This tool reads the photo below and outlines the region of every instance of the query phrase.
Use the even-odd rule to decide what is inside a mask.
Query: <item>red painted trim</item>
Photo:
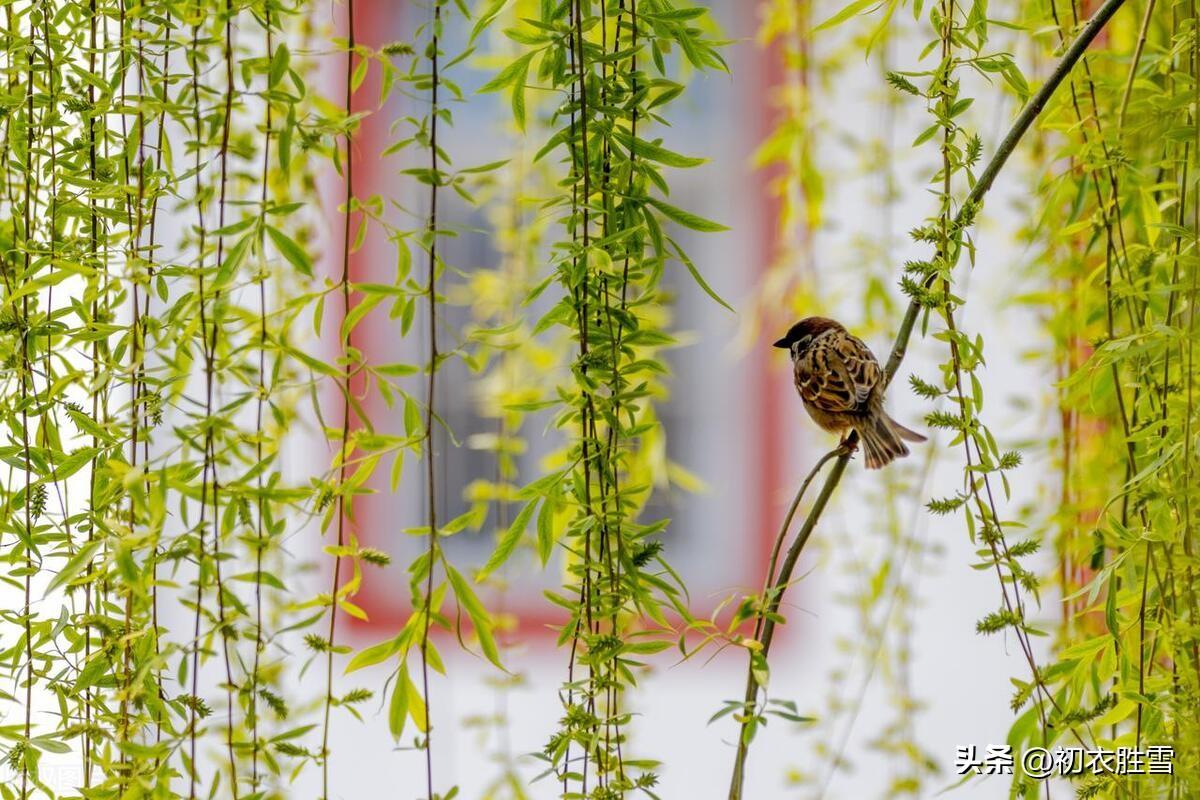
[[[761,580],[771,552],[786,499],[782,498],[787,461],[787,444],[791,439],[786,419],[788,408],[784,404],[791,394],[781,389],[790,385],[786,362],[770,345],[793,321],[764,311],[759,339],[755,344],[754,367],[760,412],[755,416],[759,448],[758,510],[758,563],[756,567],[756,580]],[[780,254],[781,234],[779,223],[782,201],[771,188],[782,172],[780,165],[772,165],[754,175],[757,228],[755,246],[756,279],[763,279]],[[783,114],[775,96],[787,79],[783,47],[777,38],[768,48],[758,48],[758,77],[755,95],[755,143],[764,141],[782,120]]]
[[[756,446],[756,476],[749,518],[754,519],[754,558],[739,583],[753,592],[759,587],[786,498],[782,497],[789,441],[788,374],[770,346],[773,332],[784,320],[766,319],[761,338],[750,355],[754,402],[762,404],[757,412],[748,416]],[[397,112],[376,110],[380,80],[379,70],[373,67],[353,99],[354,111],[374,111],[363,119],[354,139],[355,169],[354,196],[385,195],[399,176],[382,154],[392,137],[389,127]],[[345,622],[358,633],[394,631],[406,623],[410,613],[406,595],[406,575],[395,565],[384,571],[366,565],[361,590],[352,600],[368,614],[368,623],[346,615]],[[746,156],[771,132],[782,116],[773,95],[786,78],[782,48],[776,44],[765,50],[754,48],[752,89],[741,102],[750,104],[742,118],[752,120]],[[744,176],[755,207],[752,246],[757,279],[762,277],[777,255],[780,238],[778,228],[780,201],[769,188],[779,169],[773,168]],[[357,0],[355,25],[357,42],[371,48],[404,38],[402,5]],[[355,519],[346,525],[363,546],[379,546],[384,536],[399,535],[388,518],[388,494],[383,491],[355,498]],[[543,601],[505,609],[517,622],[508,639],[551,639],[566,620],[560,610]],[[363,246],[350,258],[351,281],[390,280],[376,265],[395,263],[385,236],[377,227],[370,231]],[[354,341],[368,360],[385,358],[395,338],[391,328],[368,319],[360,326]],[[368,391],[360,376],[351,386],[372,419],[381,420],[398,412],[387,408],[375,391]],[[330,230],[341,234],[341,218],[336,212],[342,184],[335,180],[338,202],[330,204]],[[345,11],[338,13],[338,29],[345,36]],[[333,393],[330,398],[340,404],[340,395]],[[343,575],[348,575],[349,564],[343,564]]]
[[[353,112],[369,112],[362,120],[353,140],[355,164],[353,185],[355,197],[387,196],[401,178],[399,158],[382,156],[393,138],[392,122],[403,113],[412,111],[401,107],[402,100],[393,98],[383,110],[377,108],[381,83],[380,69],[373,65],[352,100]],[[368,614],[368,622],[342,614],[350,629],[361,633],[397,630],[407,622],[411,611],[407,596],[407,575],[398,564],[382,570],[366,565],[361,588],[351,600]],[[346,530],[355,533],[361,546],[382,547],[385,537],[400,535],[388,505],[395,501],[387,490],[385,476],[376,475],[370,483],[378,493],[355,498],[353,520],[347,520]],[[359,1],[355,5],[356,43],[376,50],[389,42],[404,40],[404,3]],[[370,226],[362,247],[350,256],[350,281],[390,281],[392,277],[382,265],[394,265],[393,246],[378,225]],[[369,362],[394,360],[395,324],[374,314],[359,324],[353,341]],[[543,602],[509,610],[517,620],[516,637],[553,636],[552,628],[566,621],[553,607]],[[385,404],[377,391],[359,374],[350,387],[371,419],[386,431],[386,421],[399,413]],[[341,233],[341,219],[333,203],[330,229]],[[346,36],[346,15],[340,11],[337,22],[340,35]],[[421,275],[426,267],[414,252],[414,271]],[[343,575],[349,575],[350,564],[342,564]],[[335,331],[341,326],[340,307],[337,316]],[[339,69],[336,83],[340,88],[343,79]],[[338,181],[338,203],[343,182]]]
[[[398,157],[384,158],[383,153],[390,143],[390,122],[409,110],[398,108],[403,101],[395,96],[381,110],[378,106],[382,72],[373,64],[360,88],[356,91],[352,107],[356,113],[367,112],[355,137],[356,162],[370,167],[356,171],[355,197],[366,198],[376,195],[387,197],[400,178]],[[396,601],[406,595],[406,586],[398,564],[383,570],[366,565],[360,590],[353,600],[368,615],[368,621],[347,618],[352,630],[394,632],[406,623],[410,610],[407,603]],[[386,537],[402,535],[389,516],[389,503],[395,502],[388,492],[386,479],[377,474],[369,484],[377,493],[356,497],[354,508],[360,545],[384,548]],[[376,50],[389,42],[403,40],[404,3],[359,2],[356,7],[356,42]],[[356,281],[392,280],[372,265],[395,263],[395,256],[387,251],[394,247],[376,223],[368,231],[362,247],[351,258],[351,276]],[[373,313],[360,324],[356,344],[369,364],[394,361],[394,334]],[[375,387],[366,387],[362,379],[353,387],[367,414],[384,430],[388,430],[387,419],[398,413],[386,406]],[[423,271],[425,267],[414,252],[414,271]]]

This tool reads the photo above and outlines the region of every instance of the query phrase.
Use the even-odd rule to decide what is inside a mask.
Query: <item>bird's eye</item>
[[[812,339],[812,335],[805,335],[793,343],[792,348],[794,354],[798,354],[806,348]]]

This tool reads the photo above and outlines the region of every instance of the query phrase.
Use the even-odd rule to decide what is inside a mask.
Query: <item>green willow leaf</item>
[[[493,78],[478,89],[479,93],[486,93],[499,91],[520,80],[524,80],[532,60],[537,52],[530,52],[521,56],[512,62]]]
[[[478,13],[475,24],[471,31],[469,42],[473,44],[480,35],[495,19],[508,4],[509,0],[492,0],[485,9]]]
[[[687,168],[699,166],[707,163],[708,159],[685,156],[674,152],[660,146],[618,131],[613,134],[615,138],[636,156],[645,158],[672,167]]]
[[[701,232],[719,232],[729,230],[726,226],[720,224],[683,210],[657,199],[649,198],[645,202],[654,208],[670,220],[684,227]]]
[[[476,582],[480,582],[506,562],[514,551],[536,509],[539,499],[535,498],[526,503],[507,530],[502,534],[495,549],[485,565],[475,576]]]
[[[50,594],[74,580],[90,566],[96,554],[104,543],[103,539],[97,538],[84,544],[66,563],[47,585],[45,593]]]
[[[344,670],[344,674],[349,674],[360,669],[381,663],[401,653],[404,649],[409,637],[403,632],[396,636],[360,651],[353,657]]]
[[[446,574],[459,605],[467,612],[480,644],[481,649],[487,660],[500,669],[504,670],[493,634],[494,624],[486,609],[475,594],[470,585],[448,561],[444,561]]]
[[[814,28],[811,33],[817,33],[838,26],[851,18],[881,5],[884,0],[855,0]]]
[[[214,289],[218,290],[228,285],[248,256],[256,236],[255,231],[250,231],[239,238],[226,254],[224,261],[220,264],[215,281]]]
[[[271,240],[282,255],[305,276],[311,277],[313,273],[311,258],[303,248],[283,232],[273,226],[267,225],[266,230]]]
[[[548,500],[543,502],[537,516],[537,550],[540,563],[544,568],[551,557],[554,545],[553,518],[553,507],[551,502]]]
[[[685,266],[698,286],[713,300],[731,312],[736,313],[735,309],[715,292],[703,277],[693,262],[683,249],[672,239],[667,238],[669,243],[678,258]]]
[[[273,88],[278,85],[287,72],[289,67],[290,53],[286,43],[280,43],[276,48],[269,65],[269,86]]]
[[[388,719],[389,730],[396,741],[402,737],[410,711],[409,692],[411,684],[406,665],[401,664],[389,704]]]

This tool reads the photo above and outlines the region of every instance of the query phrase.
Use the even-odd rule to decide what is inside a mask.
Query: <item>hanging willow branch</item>
[[[321,298],[305,291],[313,260],[299,241],[312,241],[299,201],[244,214],[256,194],[266,207],[269,182],[287,179],[289,155],[273,170],[265,153],[260,187],[242,166],[261,151],[240,90],[267,76],[263,102],[288,109],[281,139],[289,146],[320,152],[333,125],[311,109],[302,74],[267,37],[266,53],[235,33],[246,11],[303,38],[309,7],[265,2],[239,6],[227,0],[132,4],[121,0],[43,1],[8,5],[3,13],[7,105],[1,154],[0,349],[6,477],[0,477],[5,580],[22,595],[1,612],[14,725],[0,748],[12,778],[0,786],[4,798],[76,793],[118,796],[149,792],[191,798],[261,789],[258,699],[265,699],[278,720],[287,716],[286,703],[266,687],[280,674],[267,655],[279,638],[263,629],[292,612],[271,606],[268,588],[282,582],[265,571],[256,543],[285,528],[272,522],[272,505],[297,520],[319,490],[286,486],[262,430],[295,418],[294,397],[266,397],[271,360],[279,382],[290,388],[310,386],[287,353],[286,334]],[[278,247],[290,296],[275,322],[267,309],[264,281],[255,288],[242,268],[266,234]],[[254,675],[238,647],[251,638],[237,585],[255,583]],[[78,787],[48,776],[42,757],[79,753]],[[272,774],[282,758],[302,763],[320,760],[315,744],[283,752],[271,743]],[[178,225],[159,226],[158,203],[166,196]],[[164,599],[179,625],[168,631],[158,616]],[[297,165],[295,184],[310,188],[312,173]],[[222,713],[214,720],[211,702],[219,696]],[[258,308],[243,303],[258,288]],[[87,489],[69,496],[69,482]]]
[[[202,433],[202,466],[200,475],[201,485],[197,534],[197,568],[194,606],[190,693],[193,699],[198,698],[204,589],[207,571],[206,566],[205,525],[213,464],[210,446],[211,429],[206,424]],[[199,332],[204,369],[205,398],[203,404],[206,418],[211,416],[214,375],[208,358],[207,305],[204,275],[207,229],[203,203],[199,201],[196,205],[197,227],[197,256],[196,263],[197,285],[196,301],[199,309]],[[192,122],[195,139],[193,164],[195,193],[198,198],[204,197],[202,158],[205,140],[201,112],[200,76],[202,52],[200,46],[200,24],[203,18],[198,16],[192,27],[191,73],[190,77]],[[198,779],[197,749],[201,711],[200,703],[192,701],[189,720],[189,800],[196,800]]]
[[[341,428],[337,458],[336,522],[337,544],[334,553],[326,649],[326,689],[324,701],[321,756],[322,774],[322,799],[329,799],[329,738],[331,710],[334,702],[333,679],[336,627],[341,590],[341,562],[345,545],[346,505],[346,468],[350,459],[351,385],[352,362],[348,354],[353,346],[352,329],[345,329],[340,344],[345,362],[343,366],[340,389],[343,397]],[[343,320],[348,320],[351,313],[350,278],[352,204],[354,199],[353,174],[354,161],[353,146],[352,105],[354,89],[355,49],[354,0],[347,0],[347,26],[348,38],[344,71],[344,110],[345,118],[343,177],[344,182],[343,209],[343,234],[341,252],[341,273],[338,286],[342,301]]]
[[[259,699],[264,638],[263,617],[264,610],[263,575],[267,508],[264,495],[264,477],[261,468],[256,477],[254,528],[254,652],[250,670],[247,705],[251,739],[251,791],[259,791],[259,762],[261,753]],[[266,372],[266,361],[268,348],[267,297],[268,272],[264,266],[257,275],[258,291],[258,320],[257,365],[258,379],[254,424],[255,460],[258,465],[264,464],[264,411],[269,395]],[[259,225],[265,226],[268,209],[268,185],[270,169],[274,100],[271,94],[274,71],[268,71],[264,78],[266,86],[262,94],[264,105],[263,153],[261,163]],[[264,47],[268,64],[275,64],[276,50],[272,36],[273,18],[269,1],[263,8]],[[259,235],[260,248],[265,241],[265,236]]]
[[[482,89],[510,90],[517,124],[525,126],[525,93],[530,84],[552,89],[560,104],[550,119],[551,131],[537,158],[556,152],[563,157],[561,189],[547,207],[559,208],[566,235],[552,248],[554,272],[529,298],[553,284],[558,300],[539,328],[553,326],[569,338],[574,355],[568,379],[557,389],[558,425],[569,438],[561,469],[520,491],[527,503],[503,535],[480,579],[508,560],[526,527],[536,519],[538,555],[543,566],[559,548],[565,557],[566,583],[553,599],[569,613],[558,640],[567,650],[567,675],[560,692],[564,715],[542,754],[565,793],[616,796],[639,789],[651,790],[658,778],[646,762],[627,753],[631,715],[626,698],[641,664],[638,654],[658,652],[674,637],[665,607],[688,619],[683,588],[663,557],[657,535],[667,522],[643,523],[638,519],[653,489],[645,479],[664,434],[653,404],[666,392],[658,352],[673,342],[666,322],[667,302],[657,286],[667,265],[682,264],[706,292],[713,293],[669,231],[668,223],[703,232],[720,231],[722,226],[667,203],[667,168],[697,167],[703,160],[672,152],[646,131],[686,88],[663,53],[678,53],[697,69],[725,69],[715,42],[703,36],[705,9],[648,0],[612,3],[575,0],[541,6],[541,16],[505,31],[523,52]],[[658,73],[653,79],[642,71],[645,61]]]
[[[424,747],[427,797],[434,798],[431,708],[429,684],[429,639],[433,613],[432,601],[436,555],[438,551],[438,528],[436,498],[434,433],[436,376],[438,367],[437,292],[438,189],[441,182],[438,137],[440,71],[438,51],[442,20],[442,0],[434,0],[434,13],[429,51],[430,69],[429,156],[430,161],[429,212],[427,225],[428,255],[427,293],[429,352],[424,428],[427,502],[428,545],[427,553],[428,569],[423,600],[423,626],[420,645],[422,687],[427,725]]]
[[[230,630],[226,610],[226,591],[222,574],[222,535],[224,526],[221,514],[220,481],[218,477],[215,437],[210,432],[207,438],[209,457],[213,460],[212,475],[214,565],[217,599],[218,617],[226,682],[225,690],[227,715],[226,728],[226,746],[231,790],[234,800],[238,800],[240,791],[234,741],[236,724],[234,706],[235,688],[230,650]],[[228,195],[230,144],[230,135],[233,124],[234,74],[233,43],[233,25],[234,13],[231,0],[225,0],[224,11],[225,22],[222,53],[225,82],[219,156],[221,161],[218,196],[218,227],[216,260],[219,270],[225,267],[225,230]],[[206,364],[207,385],[206,414],[211,418],[221,322],[214,311],[213,329]],[[220,304],[221,288],[219,284],[214,293],[214,307]]]
[[[1025,105],[997,148],[996,152],[979,176],[955,218],[953,228],[960,233],[972,221],[1000,171],[1052,96],[1099,33],[1125,1],[1107,0],[1084,27],[1066,51],[1046,81]],[[776,625],[777,613],[799,556],[845,472],[858,438],[852,433],[846,444],[823,457],[802,485],[801,493],[818,470],[834,455],[836,460],[791,547],[767,597],[765,610],[761,613],[761,657],[766,660]],[[744,796],[745,764],[758,717],[752,708],[759,686],[754,667],[756,653],[752,653],[751,666],[748,670],[746,700],[728,796],[732,800],[739,800]],[[905,356],[914,326],[924,306],[914,298],[907,308],[884,369],[885,386],[891,382]],[[780,540],[785,537],[795,509],[794,504],[779,535]],[[935,276],[930,276],[926,285],[932,285]]]

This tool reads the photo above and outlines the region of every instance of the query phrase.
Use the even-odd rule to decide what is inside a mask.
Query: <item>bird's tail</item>
[[[912,430],[902,425],[892,418],[887,417],[887,422],[900,438],[906,441],[916,443],[921,443],[927,441],[927,437]]]
[[[908,455],[909,451],[903,440],[918,442],[926,441],[925,437],[901,425],[881,411],[870,417],[866,424],[857,429],[864,446],[867,469],[881,468],[896,458]]]

